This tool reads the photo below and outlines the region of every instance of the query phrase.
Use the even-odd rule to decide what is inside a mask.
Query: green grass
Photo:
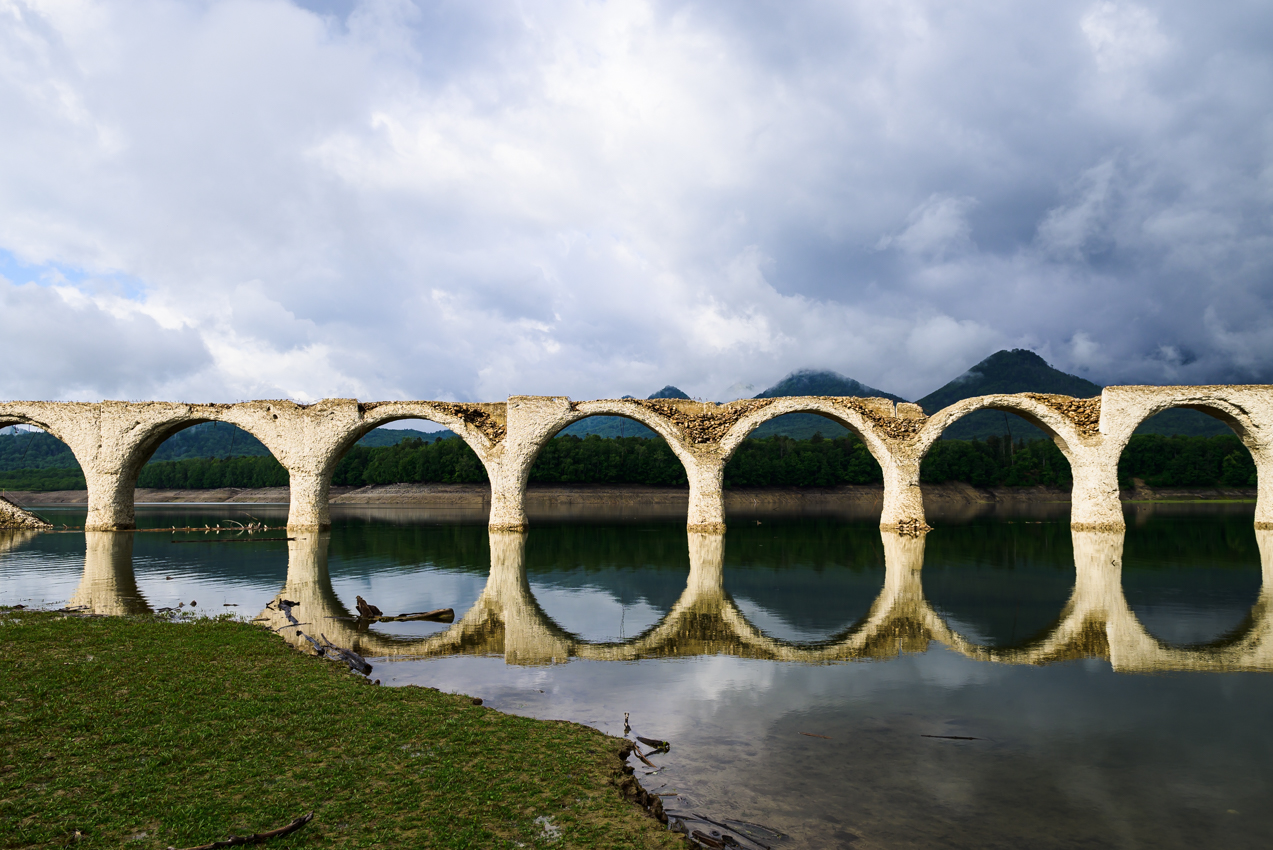
[[[151,618],[67,618],[53,613],[0,611],[0,847],[186,847],[276,828],[314,809],[315,819],[295,834],[268,842],[270,848],[335,847],[671,847],[685,844],[619,793],[623,742],[584,726],[514,717],[472,704],[471,698],[426,689],[374,687],[332,663],[304,656],[264,629],[227,619],[173,623]],[[549,817],[561,836],[550,842],[538,817]]]

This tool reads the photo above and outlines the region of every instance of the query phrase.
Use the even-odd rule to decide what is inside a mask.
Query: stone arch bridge
[[[1111,386],[1091,400],[1033,393],[990,395],[967,399],[926,417],[917,405],[876,398],[802,397],[743,400],[720,404],[671,399],[573,401],[564,397],[515,396],[499,403],[460,403],[429,401],[365,402],[335,398],[304,406],[290,401],[255,401],[233,404],[191,404],[167,402],[0,402],[0,427],[23,423],[43,429],[68,445],[84,472],[88,489],[87,530],[118,530],[134,528],[134,492],[139,471],[161,443],[180,430],[203,422],[229,422],[260,440],[290,474],[289,530],[318,530],[329,526],[328,492],[336,463],[361,437],[377,427],[401,419],[427,419],[451,429],[472,448],[485,467],[491,483],[490,527],[500,532],[526,529],[525,494],[531,467],[546,442],[570,424],[592,415],[623,416],[645,425],[663,437],[686,469],[689,485],[688,529],[694,533],[724,530],[723,468],[749,432],[769,420],[788,413],[815,413],[836,421],[858,435],[881,466],[885,485],[880,528],[918,532],[926,527],[919,474],[922,459],[945,429],[961,417],[984,408],[1019,414],[1048,433],[1069,461],[1073,475],[1071,524],[1075,529],[1112,530],[1124,528],[1117,476],[1118,459],[1137,426],[1160,411],[1178,407],[1199,410],[1228,424],[1251,452],[1258,474],[1257,528],[1273,527],[1273,385],[1224,386]],[[22,515],[6,508],[0,512],[0,524],[19,524]]]

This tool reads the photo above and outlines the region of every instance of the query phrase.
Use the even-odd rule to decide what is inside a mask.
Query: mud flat
[[[527,492],[527,511],[531,519],[675,519],[684,516],[688,505],[688,489],[637,485],[531,485]],[[883,494],[881,485],[849,485],[823,488],[774,487],[726,490],[725,504],[728,515],[735,518],[794,516],[824,516],[866,521],[879,516]],[[1056,487],[980,488],[960,483],[924,485],[924,503],[931,520],[963,522],[983,516],[1059,518],[1069,515],[1070,490]],[[486,484],[398,484],[331,488],[331,505],[342,513],[358,512],[358,508],[418,508],[475,521],[489,511],[490,491]],[[1158,512],[1208,502],[1236,513],[1249,512],[1256,496],[1256,488],[1150,488],[1139,481],[1121,494],[1131,513]],[[140,488],[135,495],[137,504],[287,504],[288,487],[252,489],[160,490]],[[4,495],[19,506],[86,506],[87,491],[9,492]]]

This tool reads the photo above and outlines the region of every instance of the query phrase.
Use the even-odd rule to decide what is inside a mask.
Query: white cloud
[[[1093,7],[1081,20],[1081,29],[1091,49],[1098,67],[1105,71],[1115,71],[1138,65],[1162,55],[1167,49],[1169,42],[1160,29],[1157,17],[1151,10],[1137,4],[1127,3],[1102,2]]]
[[[279,0],[0,3],[0,268],[25,264],[58,289],[5,297],[10,327],[44,327],[39,308],[77,318],[67,352],[88,346],[162,358],[160,379],[104,359],[69,355],[41,377],[0,379],[0,395],[167,394],[203,398],[261,395],[480,398],[532,391],[586,396],[645,395],[670,382],[699,397],[740,380],[765,386],[797,367],[826,367],[909,397],[921,396],[1001,346],[1029,345],[1097,380],[1266,378],[1259,328],[1273,324],[1273,197],[1265,120],[1273,101],[1273,60],[1257,37],[1273,10],[1203,10],[1182,2],[1130,4],[1063,2],[1029,10],[1001,4],[821,4],[797,0],[777,11],[728,3],[624,0],[470,4],[393,0],[322,4],[322,15]],[[148,341],[124,341],[123,328],[145,328]],[[1171,366],[1163,346],[1191,354]]]
[[[941,261],[953,254],[965,253],[974,249],[968,215],[977,202],[971,198],[959,198],[934,194],[908,214],[905,229],[895,236],[884,236],[877,245],[882,249],[894,246],[908,253],[929,261]]]
[[[0,277],[0,336],[5,342],[5,367],[0,397],[60,400],[91,397],[123,399],[166,398],[192,375],[201,375],[211,366],[209,353],[197,334],[190,330],[168,330],[141,312],[115,314],[73,291],[43,287],[34,283],[15,285]]]

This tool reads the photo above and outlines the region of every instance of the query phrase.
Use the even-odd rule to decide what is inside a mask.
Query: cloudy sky
[[[0,398],[426,398],[494,401],[510,394],[645,395],[669,382],[708,399],[739,380],[765,387],[798,367],[830,368],[911,399],[923,395],[1001,347],[1031,347],[1057,366],[1103,383],[1273,381],[1273,4],[1260,2],[995,2],[544,0],[533,2],[0,0],[0,337],[5,343]]]

